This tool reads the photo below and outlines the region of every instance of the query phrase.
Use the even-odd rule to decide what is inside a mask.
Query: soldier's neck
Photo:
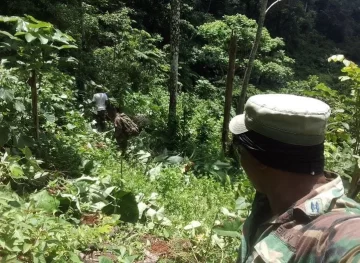
[[[272,178],[264,192],[268,198],[273,215],[280,215],[285,212],[293,205],[298,201],[307,195],[320,184],[323,184],[327,182],[326,177],[322,175],[315,176],[290,174],[286,175],[282,173],[277,175]]]

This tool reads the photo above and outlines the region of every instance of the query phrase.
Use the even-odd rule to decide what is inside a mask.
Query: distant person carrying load
[[[111,120],[114,126],[115,130],[114,136],[121,151],[122,151],[123,156],[125,153],[128,145],[128,141],[131,137],[139,135],[140,131],[138,125],[128,116],[124,113],[121,113],[120,110],[112,106],[110,106],[107,111],[109,119]]]
[[[97,127],[98,131],[104,131],[106,128],[106,111],[108,104],[108,97],[101,87],[97,87],[96,89],[96,93],[93,96],[93,100],[91,100],[95,103],[96,111],[96,117]]]
[[[237,263],[270,262],[316,262],[331,263],[360,262],[360,204],[346,197],[342,180],[339,175],[324,170],[324,145],[326,124],[330,114],[330,107],[323,102],[316,99],[291,95],[277,94],[251,96],[245,106],[245,113],[234,117],[231,121],[229,127],[233,135],[233,143],[240,156],[241,164],[249,179],[257,191],[252,206],[252,211],[243,227],[243,235]]]

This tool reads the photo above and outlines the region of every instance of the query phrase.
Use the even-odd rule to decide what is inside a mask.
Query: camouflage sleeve
[[[325,262],[356,263],[360,262],[360,217],[355,217],[339,223],[333,225],[328,233],[328,243],[325,254]]]

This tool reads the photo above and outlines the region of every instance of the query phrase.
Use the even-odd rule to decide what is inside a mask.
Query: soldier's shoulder
[[[344,199],[351,207],[334,208],[329,212],[317,218],[305,226],[303,230],[303,234],[299,241],[297,255],[299,259],[310,258],[323,259],[323,262],[354,262],[352,261],[342,261],[345,259],[350,257],[360,257],[360,211],[358,208],[358,203],[352,200]]]

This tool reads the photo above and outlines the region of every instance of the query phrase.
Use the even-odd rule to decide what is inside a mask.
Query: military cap
[[[250,97],[246,103],[244,113],[236,116],[230,121],[229,128],[232,133],[238,135],[246,132],[250,130],[277,141],[289,144],[303,146],[311,146],[320,144],[324,142],[327,121],[331,113],[329,105],[317,99],[301,96],[282,94],[263,94]]]

